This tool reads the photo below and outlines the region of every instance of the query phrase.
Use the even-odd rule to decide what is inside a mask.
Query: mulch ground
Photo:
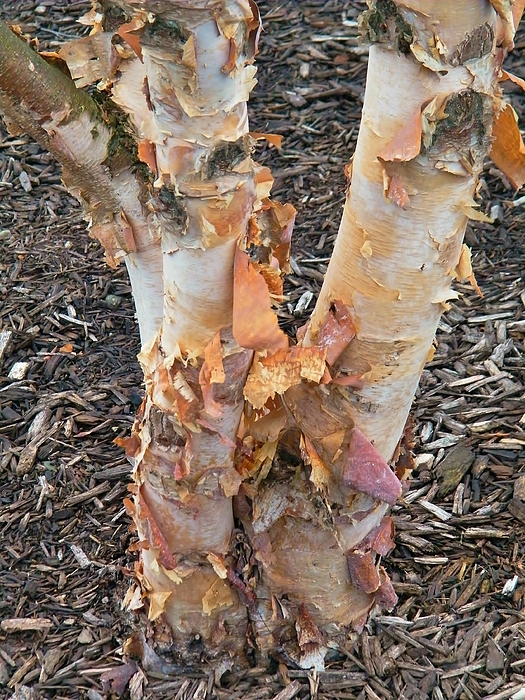
[[[122,666],[122,644],[134,623],[119,611],[133,557],[127,553],[129,520],[121,504],[129,478],[129,464],[113,439],[128,434],[141,396],[141,374],[135,357],[139,347],[128,281],[124,269],[109,271],[99,246],[89,239],[78,205],[61,186],[59,170],[49,156],[23,136],[12,137],[0,132],[0,621],[0,697],[27,699],[109,698],[106,673]],[[493,165],[487,164],[481,186],[485,211],[494,217],[494,224],[472,223],[467,234],[483,299],[469,286],[455,285],[462,295],[440,322],[436,355],[425,370],[414,408],[417,468],[403,501],[393,509],[398,546],[386,563],[401,601],[393,614],[374,617],[361,637],[352,637],[322,675],[271,666],[217,679],[205,668],[163,676],[137,671],[123,697],[186,700],[290,700],[294,698],[357,699],[506,700],[525,688],[525,387],[525,252],[522,244],[525,203]],[[356,142],[366,68],[367,52],[357,44],[356,16],[362,4],[346,0],[263,0],[261,8],[266,30],[259,59],[259,82],[251,102],[251,128],[284,135],[283,150],[261,147],[258,160],[270,164],[276,177],[274,197],[294,203],[298,213],[288,298],[278,314],[290,334],[305,321],[315,302],[338,227],[345,187],[343,171]],[[74,20],[90,6],[83,0],[18,0],[3,3],[0,14],[40,38],[42,47],[53,48],[82,31]],[[518,50],[509,59],[510,70],[525,78],[520,52],[525,42],[518,40]],[[520,116],[524,99],[517,91],[511,98]]]

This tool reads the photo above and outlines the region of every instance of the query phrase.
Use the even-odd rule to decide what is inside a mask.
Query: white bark
[[[441,56],[443,72],[438,72],[439,62],[427,69],[411,54],[407,56],[378,44],[371,47],[365,101],[357,146],[353,160],[352,179],[335,248],[311,322],[309,340],[315,343],[316,329],[322,324],[332,300],[341,300],[352,308],[357,334],[340,363],[346,374],[359,374],[364,382],[363,388],[348,392],[352,418],[386,458],[391,459],[407,418],[421,372],[430,352],[438,322],[447,300],[458,296],[451,288],[462,251],[462,241],[469,213],[476,217],[476,211],[471,208],[490,133],[490,115],[477,114],[476,119],[485,118],[485,148],[463,165],[465,144],[459,144],[454,154],[454,141],[405,161],[384,162],[379,155],[414,116],[433,100],[470,90],[487,95],[494,94],[496,76],[494,58],[487,54],[464,65],[450,65]],[[495,14],[488,2],[452,3],[432,3],[423,0],[399,5],[403,9],[413,7],[422,13],[414,16],[446,44],[450,55],[469,33],[486,22],[494,28]],[[401,207],[385,194],[385,178],[400,177],[409,201]],[[479,138],[473,126],[472,146]],[[421,56],[430,55],[427,47]]]

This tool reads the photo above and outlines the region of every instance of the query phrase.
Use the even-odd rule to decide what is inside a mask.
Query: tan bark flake
[[[237,248],[235,256],[234,269],[233,314],[233,336],[241,347],[256,350],[277,350],[287,348],[288,340],[285,334],[279,327],[277,317],[271,306],[270,294],[265,280],[257,271],[246,253]]]
[[[103,31],[103,14],[94,8],[93,8],[78,19],[77,22],[85,26],[91,26],[92,28],[91,33],[92,35]]]
[[[60,48],[59,55],[66,63],[77,88],[82,88],[100,81],[107,81],[113,77],[118,67],[120,60],[119,56],[112,43],[112,32],[100,32],[90,36],[67,42]]]
[[[156,591],[154,592],[149,592],[148,594],[149,602],[148,619],[152,621],[158,618],[163,613],[166,601],[171,596],[171,591]]]
[[[493,128],[493,142],[490,156],[495,164],[509,179],[517,190],[525,183],[525,146],[518,125],[516,111],[507,103],[496,117]]]
[[[275,394],[281,395],[291,387],[300,383],[304,379],[319,383],[324,374],[325,366],[326,350],[315,347],[304,348],[294,347],[287,350],[281,350],[267,357],[257,354],[245,384],[244,395],[254,408],[262,408],[268,399],[274,398]]]
[[[301,451],[304,462],[311,467],[310,480],[319,491],[327,492],[330,481],[331,473],[322,460],[316,450],[311,440],[304,434],[301,440]]]
[[[202,607],[204,615],[209,615],[217,608],[228,607],[232,606],[234,602],[231,590],[229,586],[218,577],[217,580],[213,583],[205,594],[202,600]]]
[[[209,553],[207,557],[215,572],[220,579],[227,579],[228,570],[223,556],[212,553]]]
[[[269,133],[253,132],[249,132],[250,137],[256,140],[265,140],[272,145],[278,148],[281,148],[283,139],[282,135],[275,134]]]
[[[455,274],[460,281],[468,280],[482,298],[483,295],[478,285],[472,269],[471,258],[471,249],[464,243],[462,247],[460,258],[455,270]]]
[[[218,417],[221,413],[221,405],[213,398],[213,384],[222,384],[225,380],[225,372],[224,372],[220,332],[217,332],[204,350],[204,360],[199,375],[199,383],[201,387],[204,403],[205,410],[208,415],[212,417]]]

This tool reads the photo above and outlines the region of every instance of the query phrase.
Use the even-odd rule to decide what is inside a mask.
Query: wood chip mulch
[[[122,697],[185,700],[286,700],[310,698],[372,700],[500,700],[525,698],[525,346],[525,252],[523,244],[525,201],[489,162],[481,186],[485,210],[495,223],[472,223],[467,234],[483,299],[469,286],[456,285],[460,295],[440,322],[435,356],[425,369],[414,407],[416,469],[401,503],[394,507],[398,546],[386,563],[401,601],[392,614],[376,616],[360,637],[352,637],[321,675],[272,665],[217,679],[206,668],[161,677],[122,660],[122,644],[134,623],[119,611],[133,558],[125,552],[131,537],[123,504],[130,468],[114,438],[128,433],[141,398],[141,374],[135,357],[139,347],[126,271],[109,271],[97,244],[89,239],[77,204],[61,186],[59,171],[49,156],[23,136],[12,137],[1,131],[0,144],[0,696],[17,700],[105,698],[129,684]],[[258,84],[251,103],[251,128],[284,135],[282,151],[261,146],[258,159],[272,167],[276,177],[274,196],[297,206],[298,217],[287,303],[278,311],[284,327],[292,334],[307,318],[315,302],[338,227],[345,187],[343,170],[356,142],[368,55],[357,43],[356,16],[364,4],[345,0],[265,0],[260,3],[266,31],[262,38]],[[1,4],[0,15],[41,38],[41,47],[52,49],[83,31],[74,20],[90,7],[86,0],[18,0]],[[519,38],[508,68],[525,79],[525,67],[520,57],[525,41]],[[511,100],[522,117],[524,99],[516,88]]]

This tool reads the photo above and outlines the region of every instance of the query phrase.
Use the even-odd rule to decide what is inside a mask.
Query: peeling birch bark
[[[364,387],[346,392],[345,401],[354,420],[387,460],[391,459],[405,423],[419,378],[432,344],[438,320],[449,299],[458,297],[451,287],[461,255],[463,236],[468,218],[483,217],[474,201],[478,176],[490,145],[493,115],[499,110],[495,48],[495,13],[488,2],[438,3],[423,0],[402,3],[374,2],[363,20],[363,29],[375,43],[371,46],[364,108],[358,142],[352,165],[352,179],[334,252],[305,343],[314,343],[332,302],[338,299],[349,306],[357,334],[337,361],[338,372],[362,377]]]
[[[303,384],[284,392],[284,411],[299,433],[287,438],[287,449],[309,471],[280,469],[275,461],[264,489],[245,490],[253,509],[243,521],[261,565],[262,583],[257,596],[262,623],[257,626],[259,646],[269,651],[277,638],[297,664],[322,668],[326,646],[346,637],[349,627],[359,631],[375,605],[391,609],[396,601],[395,591],[379,561],[393,545],[391,520],[384,514],[400,494],[400,482],[387,463],[394,463],[406,446],[399,444],[421,372],[431,350],[439,318],[449,299],[458,297],[451,285],[455,278],[471,278],[470,257],[461,244],[468,218],[484,220],[475,200],[478,177],[491,144],[493,119],[502,107],[497,81],[502,52],[496,45],[497,17],[491,5],[483,0],[460,3],[450,2],[373,0],[360,22],[371,45],[362,122],[352,166],[352,179],[335,248],[317,305],[302,343],[303,347],[326,347],[329,374],[317,388]],[[300,630],[305,609],[316,632],[316,643],[302,644]],[[402,479],[405,470],[399,463],[396,474]]]
[[[252,140],[248,134],[246,100],[255,83],[253,62],[260,21],[253,2],[234,0],[220,4],[175,2],[155,5],[147,15],[133,3],[120,3],[113,32],[127,43],[119,45],[120,69],[111,78],[112,99],[130,116],[138,138],[139,155],[152,172],[148,203],[161,239],[164,287],[163,319],[157,335],[144,345],[139,356],[146,380],[146,400],[126,449],[134,462],[135,496],[128,505],[144,545],[136,575],[148,600],[148,618],[167,620],[178,652],[185,658],[199,658],[203,654],[237,656],[245,650],[248,618],[245,601],[252,594],[236,570],[240,562],[231,552],[235,544],[232,499],[238,492],[242,479],[235,465],[239,428],[244,410],[243,389],[254,351],[288,346],[286,337],[278,329],[263,271],[270,267],[272,246],[260,246],[257,265],[242,251],[259,241],[250,241],[276,207],[267,200],[272,178],[266,169],[257,167],[251,159]],[[257,308],[266,303],[272,332],[246,339]],[[100,21],[91,13],[94,36],[109,29],[108,21]],[[248,279],[241,275],[238,261],[245,257]],[[130,593],[130,604],[140,605],[136,593]],[[249,295],[253,283],[259,288],[255,297]],[[248,302],[240,310],[235,298]],[[279,228],[276,234],[279,244],[284,244]],[[282,273],[274,267],[277,280]]]
[[[141,332],[146,395],[130,438],[121,441],[134,468],[127,508],[138,534],[136,580],[123,601],[129,610],[147,610],[154,640],[189,662],[247,663],[247,647],[322,671],[326,652],[362,629],[371,610],[395,606],[396,593],[381,562],[393,547],[394,527],[387,510],[401,494],[401,482],[410,468],[410,436],[403,431],[420,374],[431,348],[440,313],[456,294],[450,287],[455,278],[475,281],[463,236],[468,218],[485,220],[475,199],[479,173],[490,147],[494,161],[516,185],[525,182],[525,150],[511,108],[502,101],[497,81],[515,78],[499,70],[525,3],[478,0],[435,2],[431,0],[370,0],[361,30],[372,44],[364,108],[352,177],[336,246],[315,311],[297,346],[290,347],[271,305],[281,300],[295,209],[270,201],[271,174],[251,160],[253,141],[248,129],[246,102],[255,81],[254,59],[261,24],[254,0],[102,0],[81,20],[92,28],[89,36],[66,44],[59,53],[72,78],[53,68],[0,23],[0,108],[9,122],[28,132],[62,162],[66,184],[84,204],[111,263],[123,257],[130,273]],[[101,107],[76,88],[95,84],[106,96]],[[145,636],[139,636],[125,647],[145,652]]]

